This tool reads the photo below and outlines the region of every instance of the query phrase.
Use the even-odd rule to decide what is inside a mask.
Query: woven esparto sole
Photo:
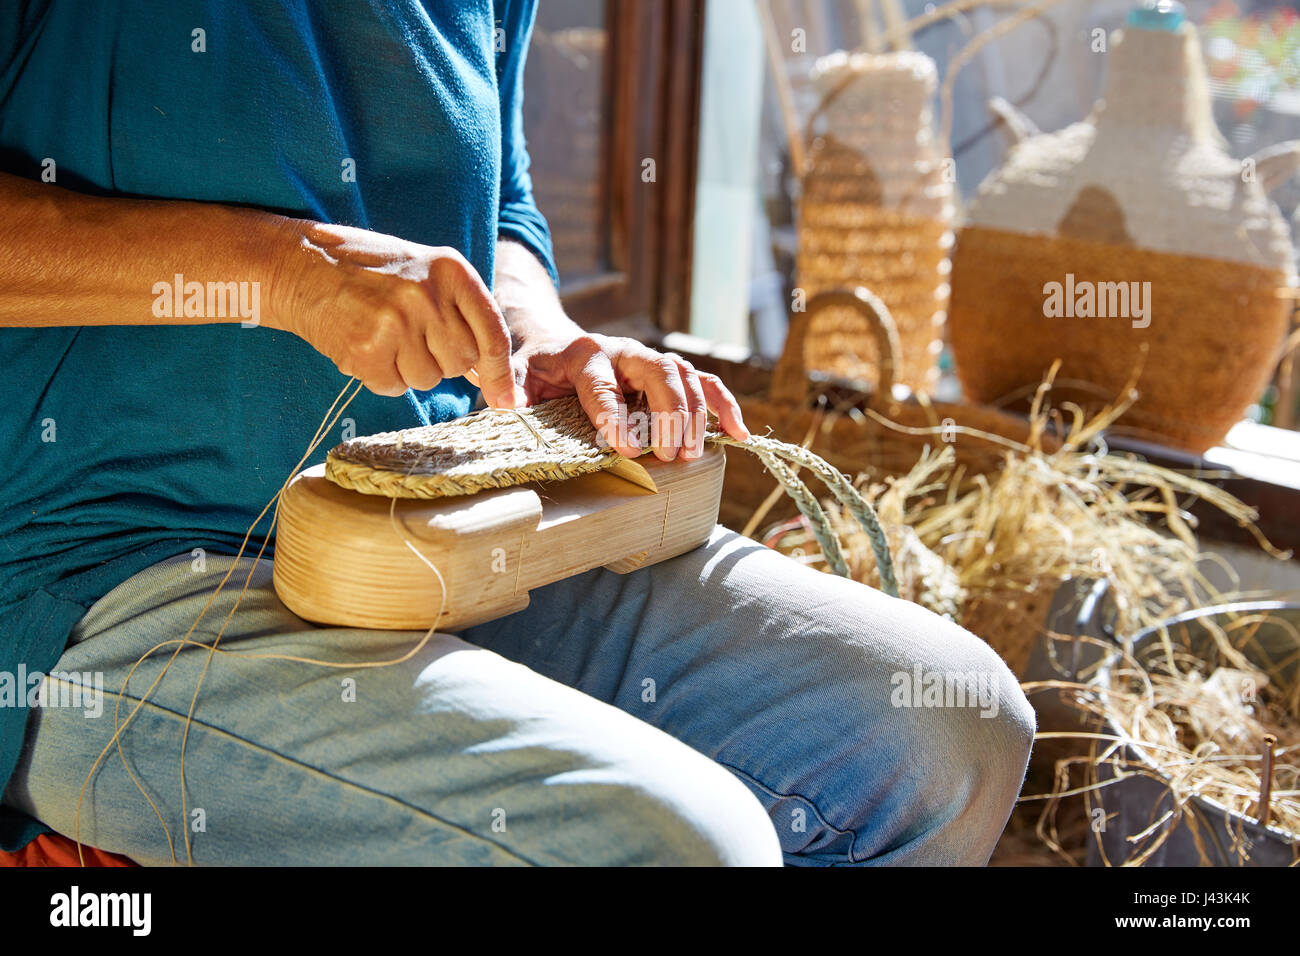
[[[487,489],[509,487],[533,481],[561,480],[612,467],[621,457],[616,450],[599,442],[594,428],[575,396],[546,402],[517,412],[486,409],[455,421],[356,438],[338,445],[327,454],[325,476],[337,485],[365,494],[396,498],[432,498],[470,494]]]

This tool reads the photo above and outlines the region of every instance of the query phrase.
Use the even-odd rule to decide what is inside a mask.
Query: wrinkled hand
[[[373,393],[399,397],[408,388],[427,391],[445,378],[466,375],[480,387],[489,406],[512,409],[523,400],[515,390],[510,362],[511,338],[501,310],[474,267],[454,248],[425,246],[364,229],[291,220],[289,246],[276,273],[272,291],[274,319],[266,324],[295,333],[332,360],[342,373],[360,379]]]
[[[512,357],[515,379],[521,385],[530,403],[576,393],[587,414],[604,440],[627,457],[638,457],[648,443],[660,460],[693,459],[702,456],[707,410],[715,413],[726,433],[741,441],[749,437],[737,402],[717,376],[697,370],[681,356],[657,352],[633,339],[586,333],[575,327],[525,341]],[[629,419],[626,396],[634,391],[644,393],[650,409],[649,422]]]

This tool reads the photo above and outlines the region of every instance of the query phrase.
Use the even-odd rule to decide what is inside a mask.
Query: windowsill
[[[1209,450],[1203,458],[1211,464],[1230,469],[1241,475],[1300,491],[1300,432],[1244,421],[1235,426],[1229,433],[1223,445]]]

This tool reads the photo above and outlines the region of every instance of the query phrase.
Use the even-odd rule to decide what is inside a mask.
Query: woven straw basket
[[[1116,401],[1139,370],[1138,400],[1116,429],[1199,452],[1218,443],[1259,396],[1280,356],[1293,307],[1287,292],[1295,283],[1290,233],[1266,190],[1288,176],[1300,154],[1291,144],[1243,163],[1228,154],[1213,124],[1196,30],[1188,23],[1173,31],[1131,27],[1111,39],[1106,94],[1088,120],[1055,133],[1024,138],[980,188],[954,252],[949,334],[960,379],[970,400],[987,404],[1030,394],[1056,358],[1064,361],[1053,396],[1094,408]],[[1048,303],[1050,289],[1077,303],[1093,294],[1096,317],[1079,316],[1087,306],[1062,314]],[[1135,291],[1145,300],[1145,316],[1131,297]]]
[[[809,301],[806,311],[792,314],[787,341],[766,393],[738,397],[746,421],[757,433],[769,427],[774,438],[793,443],[803,443],[851,478],[863,473],[875,479],[907,473],[917,462],[925,448],[937,449],[949,438],[958,462],[971,473],[986,473],[998,467],[1006,448],[965,430],[988,433],[1021,443],[1029,437],[1029,423],[1019,416],[979,406],[894,400],[893,391],[900,339],[889,310],[879,298],[864,288],[820,293]],[[823,335],[826,321],[861,339],[870,338],[882,357],[876,389],[868,396],[847,383],[821,383],[820,390],[840,400],[840,409],[820,407],[811,395],[806,356]],[[742,527],[777,485],[754,457],[733,455],[728,458],[721,517],[729,526]],[[794,509],[783,502],[768,513],[775,519],[794,516]]]
[[[810,297],[823,292],[865,285],[885,302],[897,325],[899,350],[893,378],[916,392],[931,392],[935,383],[946,315],[953,211],[952,189],[931,130],[930,100],[935,90],[935,64],[923,54],[907,51],[882,54],[835,54],[819,59],[813,78],[820,101],[808,124],[808,149],[798,213],[797,285]],[[880,361],[874,334],[867,334],[852,308],[829,307],[822,319],[821,335],[806,344],[806,367],[845,378],[869,381],[877,377]]]

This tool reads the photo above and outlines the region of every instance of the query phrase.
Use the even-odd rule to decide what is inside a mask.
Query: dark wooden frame
[[[609,0],[605,9],[610,51],[606,73],[605,101],[610,122],[605,134],[605,175],[599,194],[608,271],[562,285],[561,292],[570,316],[589,329],[615,322],[639,321],[664,331],[687,330],[689,323],[690,277],[701,77],[704,5],[702,0]],[[642,161],[647,158],[655,159],[656,182],[642,183]]]

